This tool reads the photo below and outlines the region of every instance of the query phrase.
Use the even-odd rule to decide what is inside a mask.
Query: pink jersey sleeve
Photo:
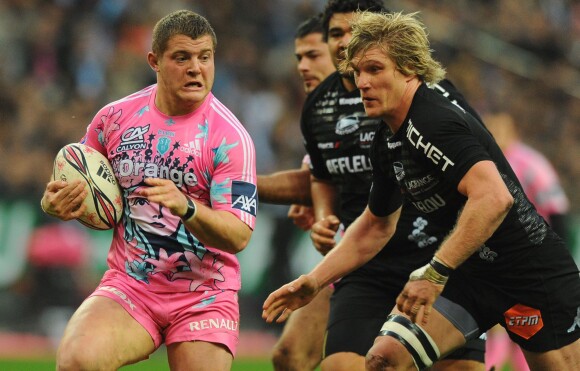
[[[213,98],[210,104],[212,123],[208,133],[209,141],[208,145],[213,155],[209,159],[212,163],[207,166],[214,169],[210,186],[210,195],[211,205],[213,209],[230,211],[250,227],[254,228],[258,205],[256,181],[255,150],[252,139],[237,118],[217,99]]]
[[[548,221],[551,214],[565,214],[568,210],[569,206],[569,202],[559,181],[556,171],[547,159],[542,154],[530,147],[522,143],[519,143],[510,147],[506,152],[506,157],[510,163],[523,188],[525,193],[541,215]]]

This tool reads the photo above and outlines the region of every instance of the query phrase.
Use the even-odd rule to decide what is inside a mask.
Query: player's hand
[[[301,275],[299,278],[283,286],[270,294],[263,305],[262,318],[271,324],[274,320],[278,323],[284,322],[294,310],[298,309],[308,304],[317,295],[320,290],[318,283],[314,277],[307,275]]]
[[[409,280],[396,300],[397,309],[409,316],[412,321],[416,323],[427,324],[432,308],[433,304],[442,291],[443,291],[444,285],[433,283],[425,279],[421,279],[419,280]]]
[[[147,178],[143,181],[150,187],[143,187],[139,190],[139,194],[150,202],[156,203],[170,210],[173,215],[180,216],[184,215],[187,210],[187,199],[184,193],[179,190],[173,181],[168,179],[154,178]]]
[[[312,226],[314,222],[314,213],[312,207],[294,204],[290,206],[287,214],[289,218],[293,220],[294,224],[304,231],[308,231]]]
[[[86,182],[79,180],[68,182],[60,180],[56,180],[48,183],[45,189],[41,203],[42,209],[48,214],[65,221],[75,219],[81,216],[85,212],[86,206],[82,201],[87,197],[88,192],[85,188]]]
[[[311,238],[316,249],[323,255],[325,255],[335,246],[336,242],[334,238],[337,231],[340,225],[340,220],[334,215],[329,215],[314,224],[311,229]]]

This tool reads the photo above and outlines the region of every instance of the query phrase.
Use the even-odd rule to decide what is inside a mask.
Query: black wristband
[[[195,214],[196,210],[196,206],[194,202],[189,198],[187,198],[187,209],[186,213],[182,216],[181,217],[182,220],[186,221],[190,219]]]
[[[430,263],[429,263],[434,270],[441,275],[447,277],[451,274],[452,270],[452,269],[441,263],[434,258],[431,259]]]

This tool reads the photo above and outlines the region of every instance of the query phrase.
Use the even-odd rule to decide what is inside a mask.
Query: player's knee
[[[89,347],[84,347],[78,343],[70,342],[63,342],[59,347],[56,357],[56,370],[60,371],[77,370],[99,370],[114,369],[121,365],[113,364],[114,357],[103,357],[103,354],[95,351]]]
[[[281,344],[277,344],[273,349],[272,358],[272,362],[275,370],[278,371],[290,370],[290,349],[286,346]]]
[[[367,353],[365,360],[365,366],[366,370],[370,370],[377,371],[402,369],[399,367],[405,363],[402,355],[406,354],[406,349],[401,344],[395,340],[387,337],[383,337],[378,341],[376,341],[372,348]]]
[[[300,355],[296,353],[295,349],[293,349],[292,345],[285,342],[280,342],[276,344],[273,350],[272,357],[272,361],[275,371],[286,371],[297,370],[299,366],[303,363],[300,358]]]
[[[439,358],[440,354],[438,347],[431,337],[418,325],[412,322],[406,317],[399,315],[390,315],[384,324],[375,343],[367,355],[366,360],[366,368],[372,370],[388,370],[392,369],[403,370],[415,368],[421,370],[429,367]]]
[[[299,349],[292,342],[280,341],[275,346],[272,353],[272,363],[276,371],[286,371],[299,370],[314,369],[320,362],[321,354],[315,349]]]

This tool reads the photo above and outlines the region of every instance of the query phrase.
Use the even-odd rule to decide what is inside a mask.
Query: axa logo
[[[240,181],[232,181],[232,206],[234,209],[238,209],[248,213],[256,217],[257,212],[258,202],[257,193],[257,189],[255,185],[251,183]]]
[[[525,339],[529,339],[530,338],[543,328],[543,322],[540,310],[521,304],[516,304],[504,313],[506,328],[511,332]]]
[[[144,126],[138,126],[129,128],[122,134],[121,139],[121,143],[117,148],[117,152],[122,152],[130,150],[137,150],[146,149],[147,146],[145,142],[145,134],[149,131],[150,125]]]

